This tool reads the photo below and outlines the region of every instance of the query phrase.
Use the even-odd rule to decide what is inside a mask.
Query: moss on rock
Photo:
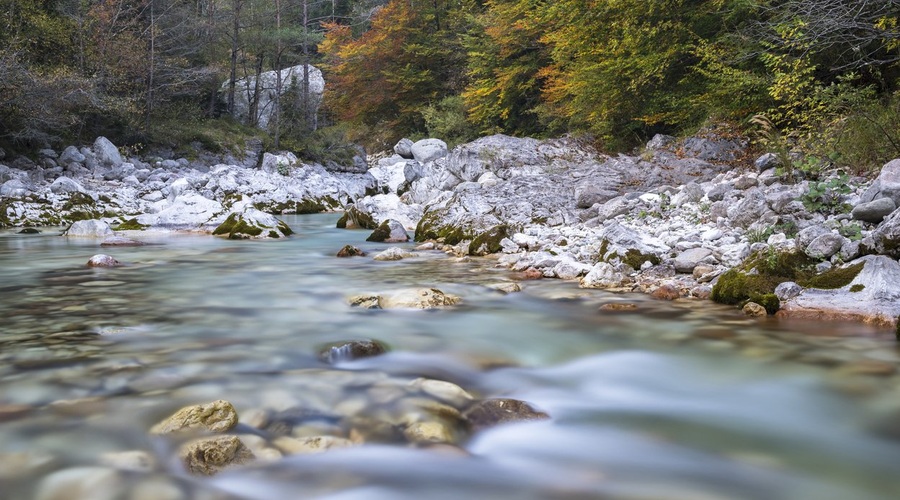
[[[232,213],[226,220],[213,231],[213,235],[228,235],[228,239],[245,239],[262,234],[262,229],[249,224],[237,213]]]
[[[118,230],[143,230],[150,226],[139,223],[136,218],[132,218],[118,225],[115,229]]]
[[[385,220],[378,226],[366,240],[366,241],[371,242],[384,242],[390,238],[391,234],[391,230],[390,225],[388,220]]]
[[[774,315],[780,308],[780,301],[774,293],[767,293],[765,294],[755,294],[751,296],[749,300],[760,305],[765,308],[767,314]]]
[[[841,268],[833,268],[804,280],[798,281],[798,284],[807,288],[830,289],[837,289],[848,285],[862,270],[865,264],[863,261],[856,264]]]
[[[346,229],[366,229],[375,230],[379,226],[370,215],[362,212],[351,206],[338,221],[336,225],[337,228]]]
[[[416,229],[414,239],[417,243],[430,240],[441,240],[445,243],[451,245],[457,244],[465,240],[471,240],[476,236],[458,226],[446,224],[439,224],[440,214],[433,212],[425,214],[420,220]]]
[[[651,254],[645,254],[635,249],[627,249],[625,256],[621,259],[624,263],[630,266],[634,269],[640,269],[644,262],[650,261],[652,265],[657,265],[661,262],[658,256]]]
[[[295,210],[296,214],[310,214],[319,213],[325,211],[326,209],[325,205],[318,201],[313,199],[305,199],[297,202],[295,206]]]
[[[860,292],[865,289],[865,285],[859,284],[857,284],[850,287],[849,291],[855,293]]]
[[[78,192],[73,192],[63,206],[63,210],[69,211],[76,207],[94,206],[96,203],[94,199],[89,195],[84,193]]]
[[[485,255],[500,252],[502,249],[501,241],[509,236],[509,229],[507,225],[502,224],[493,227],[487,231],[478,235],[470,244],[468,250],[469,255]]]

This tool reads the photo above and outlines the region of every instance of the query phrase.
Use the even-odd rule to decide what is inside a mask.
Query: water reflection
[[[147,235],[150,246],[100,249],[96,241],[61,238],[51,229],[37,236],[0,231],[0,451],[10,473],[0,474],[4,498],[33,498],[52,472],[99,464],[104,453],[143,449],[159,460],[151,471],[110,479],[109,495],[132,498],[149,481],[174,487],[182,498],[294,498],[298,496],[330,498],[761,498],[891,499],[900,486],[896,464],[900,463],[898,352],[891,333],[856,324],[761,321],[740,317],[731,309],[700,302],[659,302],[640,295],[614,295],[558,281],[523,282],[524,292],[505,295],[487,286],[514,278],[485,258],[461,263],[438,252],[420,252],[419,258],[379,263],[368,258],[337,259],[333,255],[347,243],[375,253],[384,246],[365,242],[366,232],[333,230],[335,215],[287,217],[298,236],[283,241],[236,242],[201,236]],[[226,398],[244,415],[258,409],[312,408],[324,415],[351,407],[382,408],[359,399],[418,377],[452,381],[479,397],[513,397],[531,402],[554,417],[551,421],[498,427],[454,448],[411,449],[386,442],[312,456],[293,457],[204,480],[188,478],[171,458],[171,443],[148,437],[147,428],[179,406]],[[401,289],[410,286],[433,286],[464,298],[463,306],[442,311],[373,311],[350,309],[345,298],[356,293]],[[386,355],[327,366],[317,357],[320,347],[344,340],[374,338],[391,348]],[[116,269],[87,269],[84,264],[94,253],[110,253],[127,265]],[[605,304],[630,305],[610,310]]]

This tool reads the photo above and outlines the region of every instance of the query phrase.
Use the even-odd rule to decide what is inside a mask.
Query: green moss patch
[[[851,286],[849,290],[850,292],[855,293],[860,292],[865,289],[865,286],[861,284],[857,284],[852,286]]]
[[[808,288],[829,289],[837,289],[848,285],[862,270],[865,264],[864,261],[860,263],[842,268],[833,268],[818,275],[813,276],[805,280],[797,281],[800,285]]]
[[[76,207],[94,206],[96,203],[94,199],[89,195],[79,192],[73,192],[63,206],[63,210],[69,211]]]
[[[494,227],[477,236],[470,244],[468,250],[469,255],[485,255],[500,252],[502,249],[501,241],[509,236],[509,229],[507,225],[503,224]]]
[[[634,269],[640,269],[644,262],[649,261],[654,265],[657,265],[661,262],[658,256],[651,254],[645,254],[635,249],[629,249],[621,260],[626,264],[630,266]]]
[[[132,218],[118,225],[115,229],[118,230],[143,230],[150,226],[139,223],[136,218]]]
[[[378,228],[378,225],[371,216],[360,211],[354,207],[350,207],[338,221],[336,227],[343,229],[368,229],[373,230]]]
[[[320,202],[316,200],[303,200],[296,203],[295,210],[296,214],[310,214],[319,213],[325,211],[326,209],[325,205]]]
[[[252,226],[246,223],[240,215],[236,213],[232,213],[226,220],[213,231],[213,235],[227,235],[229,239],[246,239],[251,237],[261,235],[262,229],[258,227]]]
[[[390,229],[389,222],[386,220],[381,223],[366,240],[370,242],[383,242],[388,239],[389,239],[391,231]]]
[[[440,214],[435,212],[430,212],[425,214],[419,222],[416,229],[414,239],[416,242],[420,242],[430,240],[440,240],[447,244],[452,245],[460,243],[461,241],[474,239],[476,236],[469,231],[465,231],[461,227],[447,224],[442,224],[439,222]]]

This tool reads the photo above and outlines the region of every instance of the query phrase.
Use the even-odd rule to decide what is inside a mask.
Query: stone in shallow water
[[[478,431],[506,423],[539,420],[545,420],[551,418],[546,413],[534,410],[528,403],[513,399],[491,399],[477,402],[464,412],[463,416],[474,431]]]
[[[121,263],[110,255],[102,254],[98,254],[91,257],[87,263],[87,267],[103,267],[108,268],[121,266]]]
[[[76,467],[58,471],[46,476],[40,483],[34,496],[35,500],[66,500],[73,499],[114,500],[120,498],[123,482],[120,473],[112,469],[101,467]]]
[[[743,314],[754,317],[763,317],[767,315],[766,309],[761,305],[754,302],[747,302],[742,309]]]
[[[391,247],[375,255],[373,259],[377,261],[394,261],[416,256],[416,254],[407,251],[401,248],[397,247]]]
[[[297,438],[282,436],[274,440],[273,443],[278,450],[288,455],[319,453],[332,449],[351,447],[357,445],[349,439],[331,436],[320,436]]]
[[[186,444],[179,450],[179,455],[188,471],[193,474],[202,475],[213,475],[230,466],[244,464],[255,459],[253,454],[237,436],[219,436],[217,437],[200,439]]]
[[[340,258],[344,258],[358,256],[364,256],[367,254],[360,249],[354,246],[350,245],[346,245],[335,255]]]
[[[101,243],[101,247],[118,246],[116,247],[125,246],[143,246],[147,243],[124,237],[117,236],[113,236],[106,239]]]
[[[319,359],[329,363],[334,363],[384,354],[387,350],[384,345],[379,342],[371,340],[353,340],[355,341],[342,342],[328,346],[319,352]]]
[[[348,301],[352,307],[359,307],[371,309],[388,309],[397,308],[428,309],[445,307],[457,304],[461,301],[460,297],[445,293],[437,289],[426,289],[408,289],[380,294],[364,294],[351,297]]]
[[[196,430],[205,430],[213,432],[225,432],[233,428],[238,422],[238,416],[236,410],[230,402],[223,400],[219,400],[209,403],[184,407],[171,416],[156,425],[149,431],[153,434],[168,434],[181,431]]]

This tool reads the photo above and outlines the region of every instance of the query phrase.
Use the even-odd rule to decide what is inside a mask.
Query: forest
[[[863,173],[900,154],[900,0],[0,0],[0,147],[21,152],[91,139],[101,134],[137,150],[146,145],[199,142],[209,147],[230,147],[253,135],[262,136],[267,148],[290,148],[314,160],[343,143],[360,143],[371,152],[386,149],[401,137],[440,137],[452,145],[493,133],[538,137],[574,134],[590,137],[602,151],[629,151],[657,133],[688,135],[707,126],[725,124],[754,138],[763,148],[806,161],[839,164]],[[277,127],[265,133],[230,118],[236,79],[307,62],[323,70],[326,82],[325,102],[315,123],[302,119],[303,92],[285,92]]]

